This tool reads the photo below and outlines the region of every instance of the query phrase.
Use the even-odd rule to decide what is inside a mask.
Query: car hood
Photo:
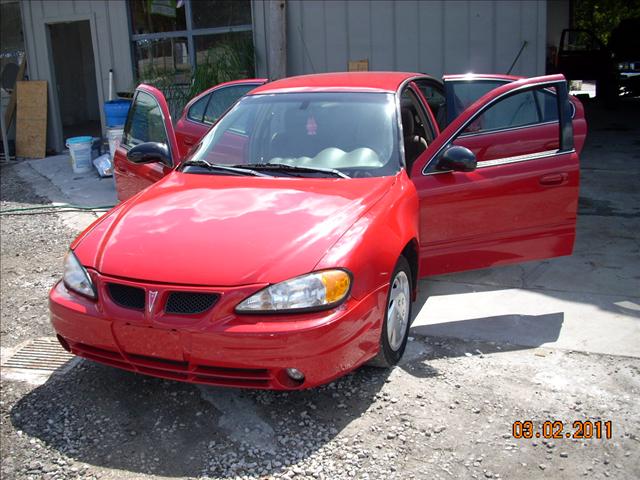
[[[354,222],[384,195],[395,181],[395,176],[360,179],[290,178],[220,176],[174,172],[112,211],[87,230],[72,246],[81,263],[106,275],[156,282],[192,285],[225,286],[277,282],[311,271],[326,252]]]

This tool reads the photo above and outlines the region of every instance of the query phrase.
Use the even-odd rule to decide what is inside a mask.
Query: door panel
[[[172,163],[178,156],[178,149],[169,111],[168,106],[161,92],[153,87],[143,84],[137,88],[126,122],[122,139],[114,154],[114,174],[118,199],[124,201],[148,186],[159,180],[173,169],[173,165],[167,165],[159,163],[137,164],[129,161],[126,156],[129,149],[136,145],[146,142],[157,142],[167,144],[172,157]]]
[[[578,156],[574,150],[566,87],[563,76],[555,75],[517,81],[492,90],[453,120],[416,162],[412,170],[412,177],[420,198],[420,229],[421,271],[423,275],[432,275],[501,265],[570,254],[574,243],[579,175]],[[545,117],[539,117],[540,122],[512,128],[504,124],[505,129],[464,136],[465,130],[494,108],[501,108],[499,104],[521,91],[557,88],[558,122],[545,124]],[[437,163],[443,151],[451,145],[468,146],[476,155],[479,167],[473,172],[442,172],[437,169]]]

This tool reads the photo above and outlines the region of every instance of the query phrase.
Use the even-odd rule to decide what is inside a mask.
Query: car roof
[[[402,83],[411,78],[418,77],[427,77],[423,74],[406,72],[391,72],[378,71],[374,72],[340,72],[295,76],[274,81],[261,86],[251,91],[248,95],[283,93],[306,92],[329,92],[333,91],[356,92],[396,92]]]

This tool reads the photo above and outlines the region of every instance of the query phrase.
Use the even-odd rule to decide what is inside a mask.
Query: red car
[[[240,99],[211,129],[185,159],[181,159],[165,101],[157,90],[141,85],[135,101],[147,106],[145,126],[166,135],[163,142],[144,142],[134,133],[138,116],[129,121],[122,148],[132,165],[179,165],[158,182],[133,196],[99,219],[74,241],[66,258],[64,277],[50,292],[51,320],[63,347],[80,356],[131,371],[188,382],[252,388],[297,389],[321,385],[367,362],[388,367],[398,362],[405,350],[418,278],[425,276],[569,255],[574,245],[579,176],[579,153],[585,141],[586,124],[580,103],[568,95],[564,77],[557,75],[518,80],[498,76],[451,77],[444,83],[425,75],[394,72],[358,72],[293,77],[265,84]]]

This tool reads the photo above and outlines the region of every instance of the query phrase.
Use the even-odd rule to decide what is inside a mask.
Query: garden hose
[[[57,205],[44,205],[33,207],[11,208],[13,209],[0,210],[0,215],[30,215],[39,214],[56,213],[79,212],[88,212],[105,211],[114,207],[116,205],[107,205],[90,207],[88,206],[82,206],[70,204],[61,204]]]

